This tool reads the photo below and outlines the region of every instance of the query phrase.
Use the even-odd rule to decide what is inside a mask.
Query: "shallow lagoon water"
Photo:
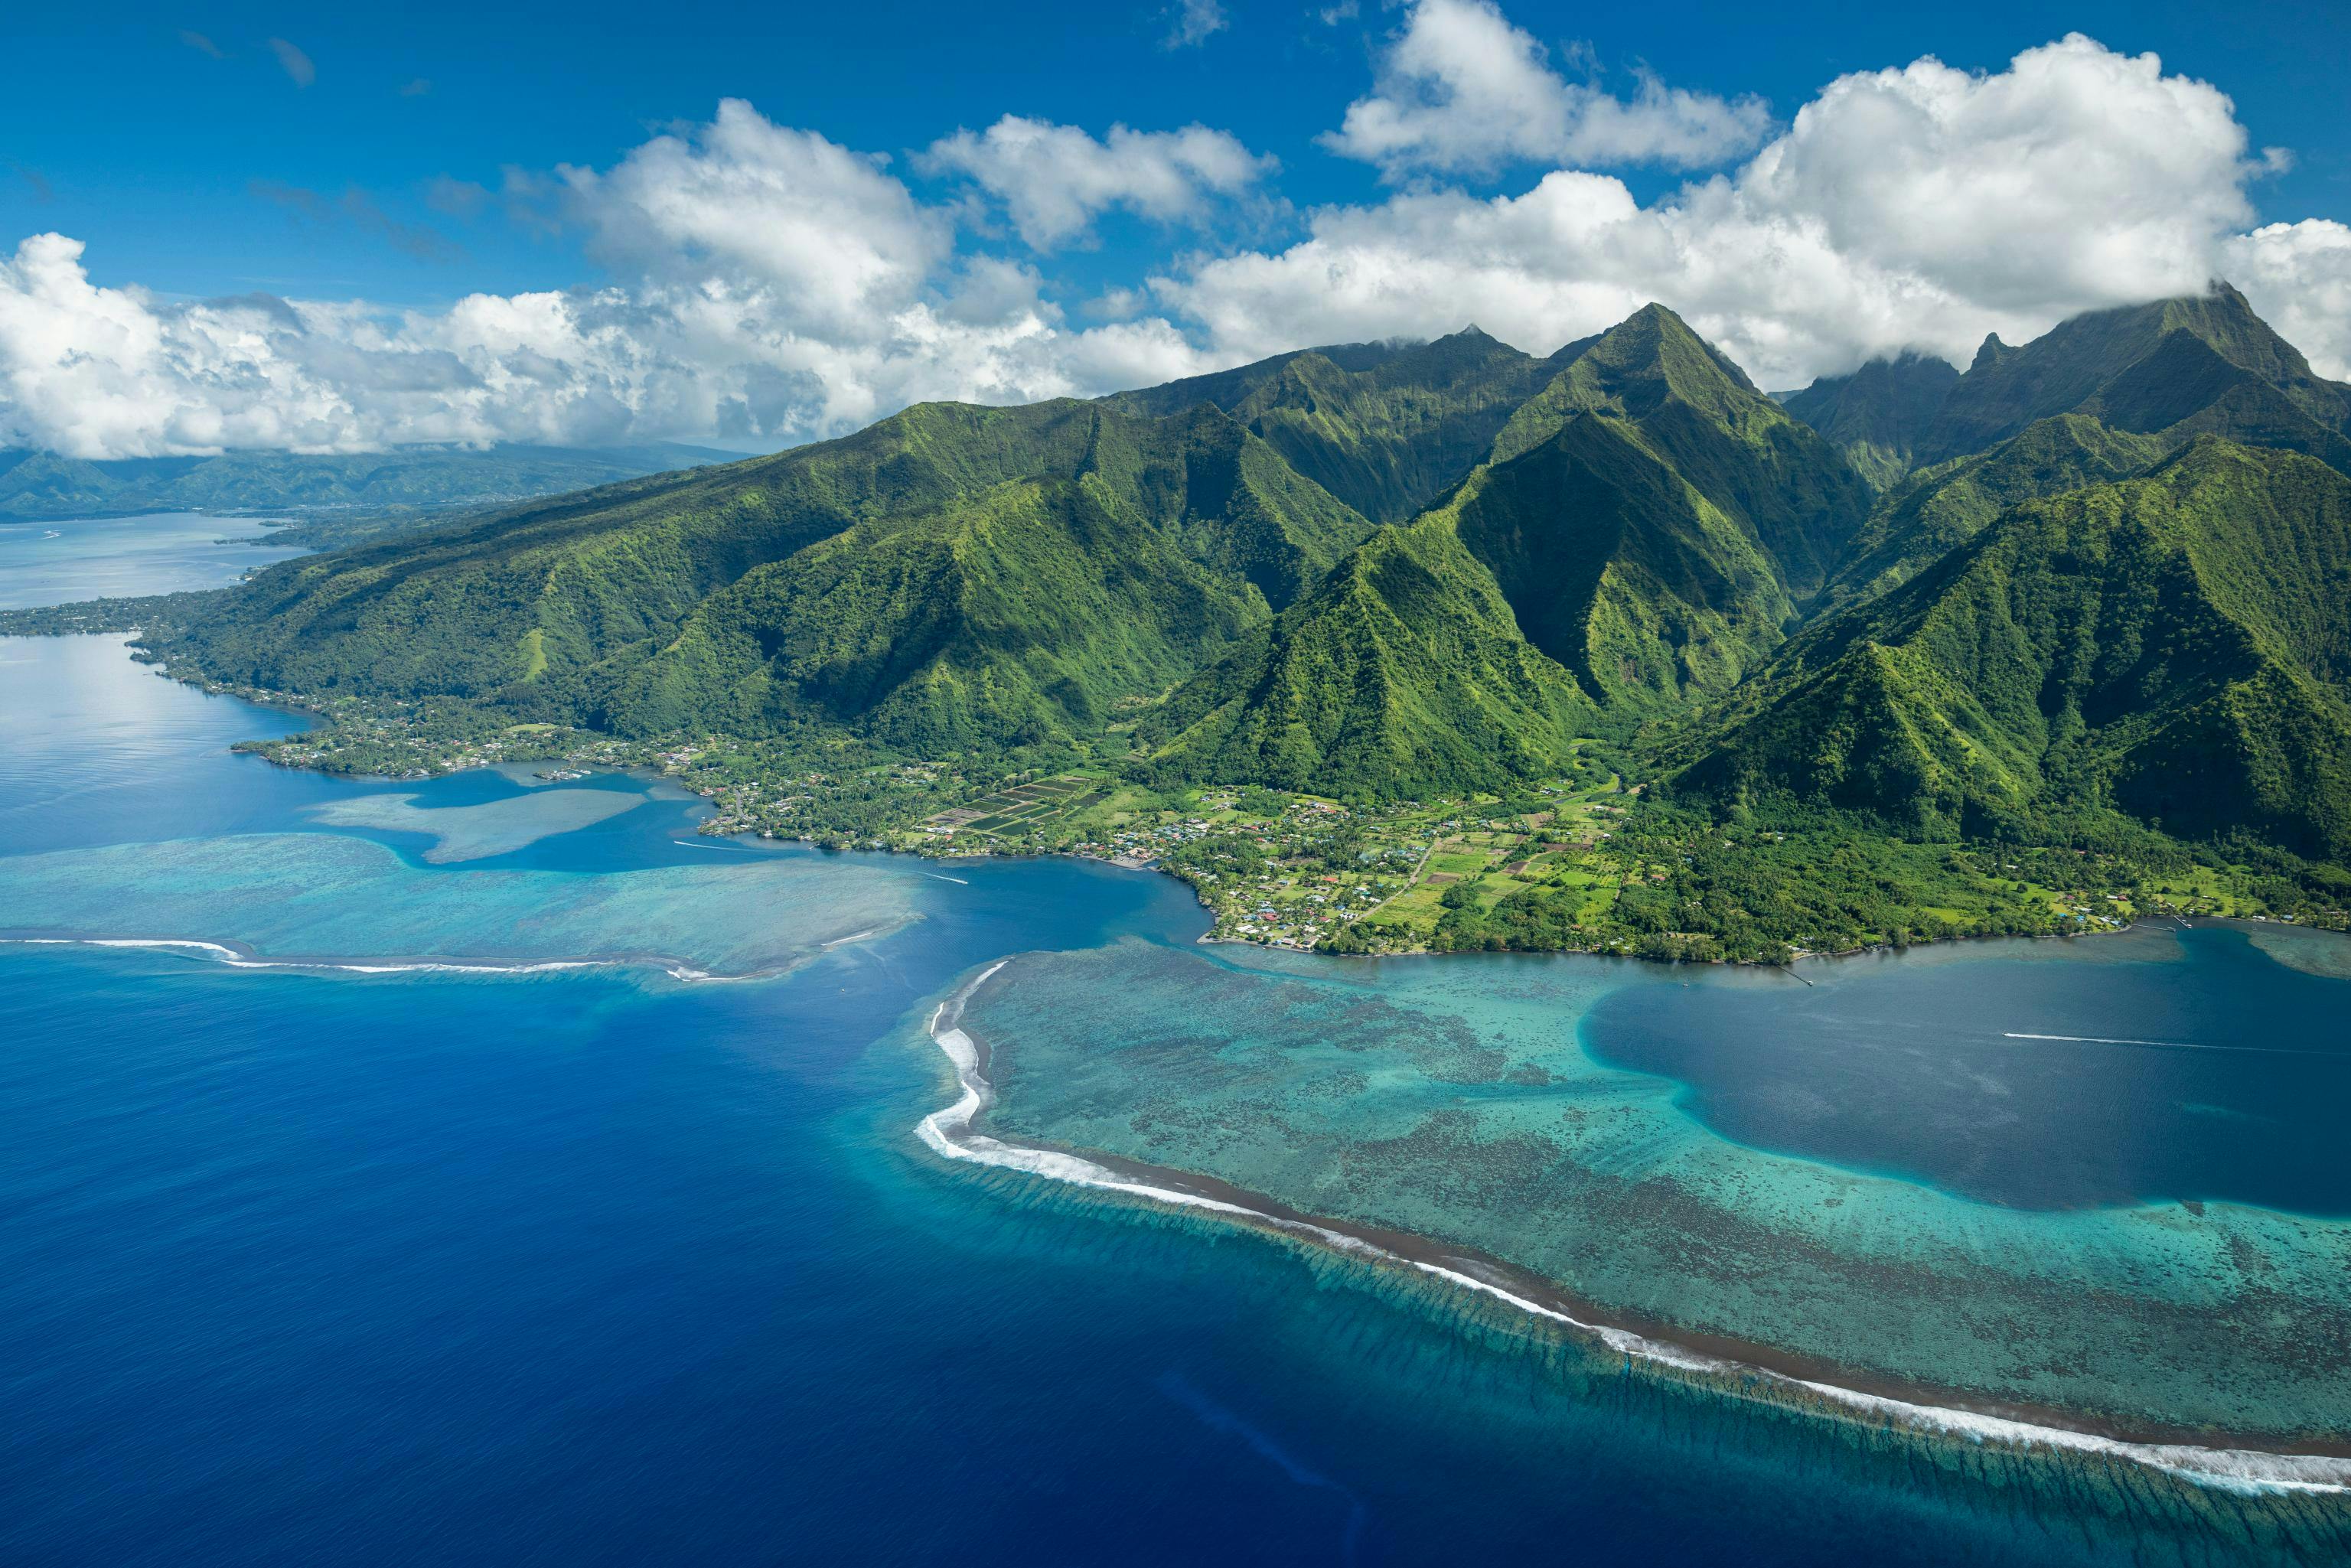
[[[1866,992],[1850,1019],[1835,998],[1782,977],[1677,977],[1677,971],[1585,958],[1509,958],[1465,963],[1278,961],[1127,944],[1015,959],[977,989],[964,1012],[998,1098],[981,1125],[1020,1143],[1107,1155],[1226,1183],[1301,1213],[1463,1247],[1556,1284],[1604,1322],[1833,1384],[1991,1411],[2045,1410],[2087,1427],[2168,1441],[2343,1448],[2351,1439],[2351,1223],[2226,1203],[2032,1209],[1984,1201],[1929,1183],[1750,1147],[1708,1130],[1670,1080],[1597,1062],[1579,1040],[1610,1013],[1752,1033],[1769,998],[1802,991],[1813,1018],[1849,1022],[1865,1039],[1875,999]],[[2233,932],[2121,938],[2083,964],[1988,945],[1928,967],[1968,992],[2022,995],[2035,979],[2077,1004],[2120,1007],[2129,946],[2245,949]],[[1967,1117],[1983,1085],[1925,1072],[1903,1088],[1902,1114]],[[2255,956],[2229,978],[2248,999],[2325,990],[2339,1006],[2346,989]],[[2017,1140],[2006,1158],[2076,1169],[2077,1145],[2101,1133],[2087,1112],[2079,1141],[2053,1115],[2043,1146]],[[1779,1079],[1782,1091],[1833,1102],[1845,1085],[1826,1067],[1800,1065]]]
[[[644,792],[636,779],[545,787],[488,773],[396,787],[284,772],[224,748],[287,720],[156,680],[103,639],[1,643],[0,722],[21,746],[0,780],[0,902],[36,924],[190,936],[275,950],[536,954],[629,929],[628,892],[577,893],[573,908],[623,913],[500,947],[527,888],[654,877],[679,959],[784,951],[789,972],[747,985],[687,984],[650,965],[506,976],[234,968],[199,951],[0,947],[0,1559],[49,1563],[736,1560],[1398,1562],[1504,1560],[1970,1563],[2333,1560],[2346,1541],[2327,1499],[2242,1496],[2143,1471],[1925,1439],[1682,1385],[1477,1299],[1219,1225],[935,1159],[912,1132],[954,1089],[924,1026],[936,1002],[1008,953],[1144,954],[1261,984],[1325,966],[1194,949],[1204,922],[1177,883],[1069,862],[973,865],[946,883],[902,862],[693,841],[701,805],[673,792],[469,862],[429,862],[443,833],[319,819],[311,807],[401,792],[427,815],[578,788]],[[252,894],[203,897],[256,843],[289,875],[326,863],[371,868],[347,887],[391,915],[389,935],[323,893],[298,919]],[[1180,1033],[1209,995],[1194,988],[1155,1017],[1072,990],[1105,1051]],[[1645,1084],[1684,1146],[1755,1157],[1679,1107],[1674,1080],[1610,1070]],[[831,947],[833,891],[868,886],[898,924]],[[724,878],[749,867],[803,929],[756,932]],[[1487,1047],[1464,1037],[1437,1048],[1473,1067]],[[1492,980],[1482,963],[1422,968]]]

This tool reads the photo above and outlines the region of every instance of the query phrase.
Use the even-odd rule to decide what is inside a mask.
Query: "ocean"
[[[696,839],[699,800],[636,777],[549,784],[522,768],[399,784],[288,773],[225,748],[294,721],[162,680],[96,637],[1,643],[0,1010],[0,1561],[42,1564],[705,1561],[934,1563],[1987,1563],[2332,1561],[2349,1541],[2340,1496],[2193,1484],[2125,1460],[2016,1451],[1792,1402],[1722,1377],[1684,1378],[1443,1281],[1219,1219],[937,1156],[916,1129],[960,1092],[929,1028],[939,1004],[1008,956],[1033,1064],[1060,1050],[1073,1077],[1008,1079],[1008,1117],[1124,1113],[1068,1085],[1127,1095],[1228,1008],[1300,983],[1407,1010],[1455,991],[1569,1021],[1541,1035],[1546,1060],[1641,1085],[1691,1159],[1758,1159],[1913,1194],[1924,1224],[1953,1205],[2030,1224],[2213,1202],[2328,1226],[2344,1212],[2336,1163],[2312,1155],[2336,1061],[2009,1039],[2008,1033],[2307,1048],[2346,982],[2256,952],[2241,932],[2183,958],[2053,942],[2005,959],[2037,977],[1988,1039],[1933,1038],[1936,1013],[1966,989],[1951,948],[1870,962],[1803,991],[1569,958],[1349,966],[1198,948],[1202,913],[1173,880],[1066,860],[954,864]],[[1210,1163],[1206,1134],[1163,1118],[1158,1150]]]

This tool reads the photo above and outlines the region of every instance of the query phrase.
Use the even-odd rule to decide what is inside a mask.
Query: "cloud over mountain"
[[[505,295],[476,293],[431,311],[254,296],[197,303],[91,280],[79,240],[41,234],[0,255],[0,441],[99,458],[262,446],[347,451],[409,442],[721,437],[769,445],[841,433],[924,398],[1004,402],[1148,384],[1311,342],[1447,333],[1468,321],[1541,352],[1662,299],[1773,386],[1910,347],[1964,361],[1989,330],[2016,341],[2079,309],[2179,293],[2226,275],[2329,375],[2351,371],[2351,229],[2326,219],[2261,225],[2248,192],[2283,155],[2253,150],[2227,95],[2077,35],[2024,53],[1998,73],[1968,73],[1931,58],[1832,80],[1743,162],[1644,203],[1610,168],[1636,162],[1704,167],[1752,145],[1770,125],[1761,104],[1680,93],[1648,79],[1630,99],[1568,81],[1530,37],[1473,0],[1427,0],[1410,13],[1328,145],[1408,179],[1381,199],[1309,210],[1280,244],[1215,243],[1238,208],[1254,229],[1279,205],[1272,162],[1220,129],[1090,131],[1015,115],[936,141],[908,169],[727,99],[709,122],[660,131],[607,166],[508,177],[507,209],[581,235],[605,282]],[[1078,329],[1058,303],[1050,256],[1121,213],[1186,231],[1188,247],[1127,287],[1088,287],[1126,318]],[[1516,183],[1490,196],[1434,177],[1481,168]],[[1021,244],[992,238],[1000,211]]]

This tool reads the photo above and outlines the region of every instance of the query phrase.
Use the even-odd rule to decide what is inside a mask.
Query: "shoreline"
[[[2251,1441],[2222,1447],[2206,1431],[2090,1422],[2064,1410],[1969,1400],[1949,1391],[1848,1370],[1761,1344],[1652,1323],[1582,1301],[1554,1283],[1495,1258],[1421,1237],[1309,1214],[1230,1184],[1113,1156],[1009,1142],[976,1131],[973,1124],[993,1101],[986,1046],[960,1024],[966,1002],[1012,960],[988,965],[935,1009],[925,1030],[954,1069],[960,1096],[917,1123],[916,1136],[942,1158],[1010,1170],[1087,1189],[1209,1215],[1310,1243],[1373,1265],[1400,1266],[1468,1291],[1599,1344],[1734,1396],[1829,1414],[1853,1423],[1875,1417],[1928,1434],[2011,1448],[2112,1456],[2201,1485],[2241,1490],[2351,1496],[2351,1441],[2283,1448]],[[1781,1397],[1758,1392],[1758,1381]]]
[[[2147,922],[2216,922],[2238,925],[2270,925],[2294,930],[2327,931],[2351,938],[2351,930],[2271,916],[2184,915],[2163,908],[2122,923],[2086,925],[2077,930],[1952,935],[1901,943],[1879,943],[1838,949],[1796,949],[1786,962],[1728,958],[1651,957],[1628,950],[1600,946],[1442,950],[1417,946],[1337,956],[1371,958],[1460,956],[1490,950],[1519,956],[1577,955],[1674,967],[1687,963],[1734,969],[1776,970],[1809,985],[1797,965],[1998,939],[2064,940],[2127,932]],[[830,847],[805,834],[788,839],[752,831],[709,833],[697,824],[696,836],[758,848],[761,844],[796,843],[825,852],[907,854],[920,861],[974,862],[994,860],[1071,859],[1164,876],[1188,888],[1203,910],[1214,911],[1196,885],[1159,862],[1059,849],[959,852],[924,846],[909,849],[888,843]],[[131,656],[176,683],[311,721],[329,718],[329,707],[298,693],[257,693],[201,676],[175,673],[163,662],[142,659],[133,651]],[[334,778],[377,779],[398,785],[502,765],[496,762],[478,762],[409,775],[345,773],[253,751],[268,766]],[[623,763],[551,758],[518,760],[553,760],[674,787],[695,795],[676,775],[642,761]],[[1320,946],[1288,945],[1215,933],[1212,927],[1195,940],[1201,946],[1234,946],[1274,952],[1321,953]],[[16,633],[21,635],[92,635],[120,638],[127,651],[138,649],[140,632],[136,627],[125,632]]]

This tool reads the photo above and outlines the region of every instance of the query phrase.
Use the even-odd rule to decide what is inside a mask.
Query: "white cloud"
[[[1172,131],[1139,131],[1116,124],[1099,141],[1080,128],[1007,114],[982,134],[963,129],[934,144],[925,158],[927,168],[966,174],[1004,204],[1024,241],[1043,250],[1083,234],[1098,214],[1117,206],[1163,223],[1198,219],[1207,213],[1212,198],[1239,196],[1278,169],[1275,159],[1255,155],[1232,134],[1195,124]]]
[[[153,455],[246,446],[350,451],[406,443],[524,440],[570,443],[716,433],[771,444],[842,433],[925,397],[1006,403],[1156,382],[1207,368],[1196,350],[1164,319],[1069,329],[1029,267],[956,254],[950,214],[921,204],[878,162],[728,101],[712,124],[653,138],[608,171],[562,170],[562,212],[629,282],[603,288],[468,296],[443,312],[386,312],[354,304],[293,303],[264,297],[191,305],[90,282],[77,239],[37,235],[0,263],[0,444],[35,444],[85,457]]]
[[[1216,33],[1230,26],[1221,0],[1180,0],[1168,15],[1169,27],[1162,41],[1162,47],[1168,49],[1197,47]]]
[[[194,304],[91,280],[78,239],[39,234],[0,254],[0,441],[99,458],[257,447],[354,451],[406,443],[721,436],[769,444],[840,434],[926,397],[1002,402],[1153,383],[1307,343],[1448,332],[1469,321],[1542,352],[1661,298],[1773,387],[1911,346],[1964,361],[1988,330],[2022,341],[2072,312],[2234,281],[2324,374],[2351,371],[2351,228],[2325,218],[2258,226],[2246,191],[2278,158],[2252,152],[2229,99],[2211,87],[2074,37],[2019,56],[2005,71],[1970,75],[1931,60],[1832,81],[1744,166],[1644,204],[1611,174],[1564,168],[1498,199],[1433,186],[1312,213],[1295,244],[1186,256],[1134,290],[1093,281],[1085,330],[1066,321],[1036,264],[959,249],[956,205],[925,202],[883,161],[726,102],[711,122],[657,134],[607,169],[507,173],[500,197],[519,218],[580,231],[613,279],[603,287],[468,297],[434,311],[254,297]],[[1038,244],[1071,237],[1113,207],[1183,223],[1262,185],[1264,162],[1217,131],[1084,132],[1017,118],[938,144],[930,155],[1002,199],[1013,223]],[[486,208],[491,192],[450,182],[444,209]]]
[[[1199,325],[1217,357],[1240,357],[1304,341],[1450,330],[1469,318],[1521,346],[1543,350],[1607,325],[1651,298],[1673,306],[1768,384],[1788,385],[1908,346],[1964,361],[1988,330],[2018,341],[2081,309],[2194,290],[2254,256],[2285,273],[2341,265],[2324,234],[2244,248],[2231,240],[2253,217],[2244,185],[2275,161],[2252,159],[2229,99],[2208,84],[2164,73],[2155,56],[2124,57],[2078,36],[2019,55],[2007,71],[1978,76],[1925,58],[1905,68],[1838,78],[1738,172],[1697,183],[1646,207],[1610,175],[1558,170],[1520,195],[1482,201],[1458,191],[1406,192],[1376,205],[1326,209],[1311,216],[1309,238],[1280,252],[1228,255],[1154,280],[1157,298]],[[2255,300],[2283,298],[2295,286],[2278,280]]]
[[[2318,373],[2335,379],[2351,379],[2351,227],[2333,220],[2313,219],[2293,224],[2272,224],[2229,241],[2224,249],[2224,274],[2244,291],[2258,313],[2308,357]]]
[[[599,255],[668,287],[694,287],[714,278],[766,294],[786,327],[858,334],[910,300],[954,252],[953,226],[946,214],[921,206],[880,159],[852,152],[815,133],[775,125],[741,99],[723,100],[715,121],[688,132],[660,135],[632,151],[607,174],[576,167],[560,170],[571,214],[590,225]]]
[[[1418,0],[1382,60],[1374,93],[1349,106],[1341,129],[1321,139],[1334,152],[1377,165],[1393,181],[1420,171],[1488,172],[1517,160],[1565,163],[1658,163],[1676,168],[1707,167],[1751,150],[1770,128],[1769,110],[1752,96],[1732,101],[1669,87],[1644,71],[1635,99],[1624,101],[1593,86],[1570,83],[1552,69],[1546,47],[1509,22],[1491,0]]]

